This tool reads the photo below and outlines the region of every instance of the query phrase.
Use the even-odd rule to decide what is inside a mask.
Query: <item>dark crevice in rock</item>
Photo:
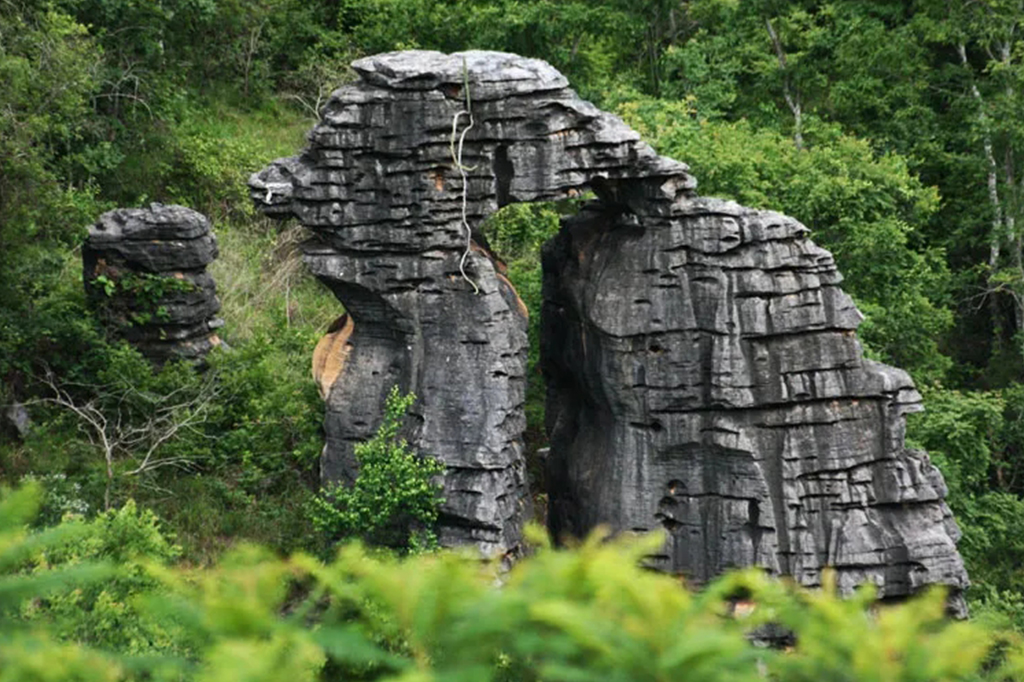
[[[495,149],[492,164],[492,169],[495,180],[495,192],[498,208],[504,207],[513,201],[510,190],[514,174],[514,165],[508,155],[508,144],[498,144]]]

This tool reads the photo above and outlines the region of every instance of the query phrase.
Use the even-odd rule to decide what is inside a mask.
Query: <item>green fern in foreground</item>
[[[171,680],[282,682],[356,679],[448,682],[613,680],[623,682],[805,680],[896,682],[1024,679],[1024,645],[1016,635],[995,632],[976,623],[948,621],[943,615],[944,595],[937,589],[901,605],[879,605],[869,589],[847,600],[837,596],[826,574],[822,591],[806,591],[752,569],[719,578],[700,592],[688,592],[677,578],[643,569],[643,559],[661,547],[662,537],[616,537],[598,532],[574,549],[558,550],[548,546],[541,530],[530,530],[537,551],[507,573],[471,554],[440,552],[399,557],[349,544],[327,563],[303,554],[283,559],[252,545],[238,545],[211,568],[191,569],[137,557],[125,564],[131,575],[146,574],[127,598],[138,618],[169,625],[180,646],[140,657],[116,641],[82,631],[72,637],[61,623],[19,616],[27,603],[39,608],[102,578],[115,579],[124,571],[85,562],[68,571],[50,568],[26,574],[32,556],[90,524],[65,524],[52,531],[33,533],[24,530],[40,495],[37,487],[27,487],[0,499],[0,682]],[[762,648],[751,641],[769,623],[791,631],[793,644],[785,649]],[[147,543],[160,556],[167,549],[146,530]],[[147,515],[137,513],[139,529],[153,528]],[[132,522],[111,517],[106,523],[124,528]],[[739,594],[749,607],[735,609]]]

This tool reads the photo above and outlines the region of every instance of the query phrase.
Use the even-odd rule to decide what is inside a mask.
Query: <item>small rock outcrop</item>
[[[208,219],[203,215],[188,208],[153,203],[149,208],[123,208],[104,213],[91,228],[83,248],[84,280],[88,297],[106,325],[137,348],[150,360],[161,363],[175,357],[198,360],[221,342],[215,331],[224,323],[215,316],[220,307],[213,280],[205,267],[217,257],[217,244]]]
[[[337,481],[354,475],[352,446],[376,428],[387,391],[395,384],[418,395],[413,445],[446,463],[442,542],[476,545],[488,553],[516,552],[527,509],[522,446],[526,319],[522,305],[473,227],[504,204],[596,194],[545,248],[542,362],[548,382],[549,520],[555,533],[584,534],[600,522],[624,530],[667,529],[669,541],[655,563],[699,582],[732,566],[757,565],[815,586],[824,567],[835,567],[844,589],[866,580],[880,584],[882,597],[901,597],[930,582],[962,589],[967,583],[941,476],[924,455],[904,448],[904,414],[920,408],[920,398],[905,372],[864,359],[854,333],[861,316],[838,286],[840,277],[830,254],[810,242],[807,229],[791,218],[695,195],[696,182],[685,164],[659,156],[619,119],[578,98],[562,75],[544,62],[493,52],[442,53],[417,51],[377,55],[352,64],[361,79],[334,92],[302,155],[276,161],[249,180],[254,200],[269,216],[296,217],[315,234],[304,248],[306,261],[347,310],[317,348],[313,365],[327,405],[323,477]]]

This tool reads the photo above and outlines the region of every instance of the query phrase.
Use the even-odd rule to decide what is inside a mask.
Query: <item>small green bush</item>
[[[210,364],[223,393],[206,430],[210,457],[207,470],[240,467],[242,482],[248,491],[266,488],[276,479],[297,472],[304,474],[315,469],[322,446],[322,404],[315,385],[309,378],[308,359],[316,338],[305,330],[278,328],[273,333],[265,332],[240,347],[210,356]]]
[[[387,396],[384,418],[374,437],[354,448],[360,471],[351,486],[336,484],[323,489],[311,502],[309,513],[316,530],[331,540],[358,537],[374,545],[399,550],[421,551],[435,548],[437,544],[434,528],[438,515],[441,488],[434,478],[444,471],[444,466],[434,458],[420,456],[411,451],[406,440],[398,436],[406,411],[416,402],[413,394],[401,395],[396,385]]]
[[[70,517],[62,527],[72,532],[60,542],[53,543],[36,554],[27,562],[26,571],[32,573],[103,563],[118,567],[116,574],[103,582],[51,591],[23,604],[20,614],[23,620],[38,626],[45,623],[52,634],[62,641],[71,641],[125,654],[181,653],[184,647],[181,635],[172,625],[162,623],[139,611],[135,600],[158,585],[145,568],[150,563],[168,565],[178,558],[181,550],[162,533],[159,520],[152,511],[139,509],[131,499],[122,508],[105,512],[88,522],[79,517]]]

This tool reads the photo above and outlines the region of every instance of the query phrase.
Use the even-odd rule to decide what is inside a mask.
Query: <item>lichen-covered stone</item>
[[[838,286],[841,279],[831,255],[808,240],[808,230],[790,217],[695,195],[696,182],[685,164],[659,156],[619,119],[578,98],[558,72],[544,62],[493,52],[442,53],[415,51],[372,56],[352,64],[361,80],[335,91],[301,156],[276,161],[249,180],[253,198],[269,216],[295,216],[315,234],[305,248],[306,262],[342,301],[349,315],[316,350],[315,367],[327,405],[324,477],[336,480],[353,476],[352,444],[372,434],[392,384],[419,395],[411,438],[418,449],[446,463],[442,540],[447,544],[475,544],[488,553],[517,552],[526,506],[522,440],[526,336],[522,305],[486,248],[475,242],[466,259],[467,283],[458,267],[468,242],[463,217],[471,227],[508,202],[558,200],[592,190],[596,194],[544,249],[543,367],[548,383],[550,524],[556,533],[583,534],[601,522],[626,531],[666,527],[669,539],[656,564],[700,582],[732,566],[757,565],[814,586],[826,565],[835,567],[844,590],[866,579],[879,583],[883,597],[900,597],[929,582],[962,589],[968,582],[954,544],[959,534],[943,500],[946,487],[925,454],[904,447],[904,416],[921,403],[906,373],[865,359],[854,334],[861,315]],[[452,156],[462,135],[466,183]]]
[[[213,280],[205,268],[217,257],[217,244],[208,219],[200,213],[184,207],[153,204],[148,208],[118,209],[104,213],[90,229],[83,250],[85,287],[91,302],[114,332],[131,342],[147,357],[158,363],[174,357],[199,359],[221,342],[214,331],[223,324],[216,316],[220,307]]]

